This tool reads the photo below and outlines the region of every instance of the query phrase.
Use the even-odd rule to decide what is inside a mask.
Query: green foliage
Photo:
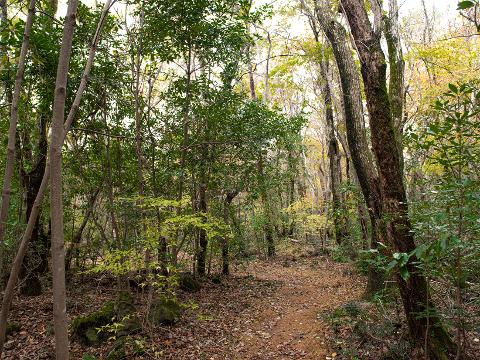
[[[458,2],[457,10],[465,10],[473,7],[476,5],[478,5],[478,3],[477,1],[465,0],[466,1],[462,1]]]
[[[115,305],[113,301],[107,303],[98,311],[85,316],[76,317],[72,322],[72,330],[73,336],[77,338],[81,342],[86,345],[95,345],[107,339],[107,334],[101,330],[101,328],[111,323],[115,317]]]
[[[428,278],[432,278],[457,291],[470,293],[478,291],[473,285],[480,275],[480,263],[478,255],[480,248],[480,224],[477,217],[480,212],[480,183],[478,163],[480,162],[480,143],[479,108],[480,91],[476,82],[449,84],[448,91],[438,98],[432,109],[432,116],[428,120],[424,128],[411,129],[407,137],[407,144],[425,159],[422,164],[415,164],[416,168],[420,168],[424,175],[410,186],[415,190],[411,210],[417,237],[420,243],[416,249],[408,254],[394,254],[397,258],[390,264],[400,268],[410,259],[417,268],[424,272]],[[474,321],[464,318],[463,305],[457,301],[453,308],[447,310],[446,316],[456,317],[456,328],[466,328],[471,327]],[[404,278],[408,277],[408,273],[404,269],[400,273]]]
[[[97,358],[93,355],[89,354],[85,354],[82,356],[82,360],[97,360]]]

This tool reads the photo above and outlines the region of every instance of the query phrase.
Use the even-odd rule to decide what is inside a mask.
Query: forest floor
[[[359,300],[365,280],[358,277],[348,265],[336,263],[326,257],[303,257],[285,256],[272,261],[256,260],[236,270],[233,275],[223,278],[219,285],[207,280],[202,289],[195,293],[178,293],[181,302],[188,305],[180,321],[172,327],[161,327],[133,336],[135,347],[143,347],[142,356],[127,351],[127,359],[287,359],[332,359],[338,356],[331,347],[333,334],[320,315],[350,301]],[[40,297],[15,299],[10,322],[19,324],[22,328],[7,339],[4,359],[54,359],[54,342],[51,315],[52,308],[51,293],[47,292]],[[71,318],[99,308],[105,302],[115,296],[108,279],[83,280],[71,287],[69,292],[68,313]],[[72,339],[73,359],[105,359],[112,345],[110,341],[98,347],[85,347]],[[143,302],[141,293],[137,298],[138,304]]]

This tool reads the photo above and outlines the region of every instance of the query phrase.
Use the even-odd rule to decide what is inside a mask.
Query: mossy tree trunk
[[[374,33],[363,0],[341,0],[344,9],[347,17],[361,63],[361,71],[364,83],[372,135],[372,143],[379,171],[380,185],[383,206],[387,219],[387,235],[389,242],[397,252],[409,253],[415,249],[415,243],[411,225],[408,215],[408,207],[399,152],[392,113],[392,108],[387,89],[387,81],[386,72],[387,68],[385,56],[381,47],[380,37]],[[439,318],[432,315],[429,320],[424,316],[419,316],[427,311],[431,313],[433,306],[429,298],[428,285],[425,278],[413,263],[417,260],[413,257],[407,266],[410,275],[407,281],[397,275],[397,280],[406,314],[411,338],[420,346],[424,345],[426,338],[429,345],[429,351],[432,358],[440,359],[445,358],[445,353],[453,351],[455,347]]]

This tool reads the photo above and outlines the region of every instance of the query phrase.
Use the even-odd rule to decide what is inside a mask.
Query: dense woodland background
[[[0,164],[3,187],[0,220],[0,280],[3,301],[0,316],[0,349],[7,358],[41,358],[39,354],[20,355],[23,324],[11,320],[31,296],[52,302],[53,321],[43,340],[54,337],[55,358],[205,358],[201,355],[168,355],[152,334],[167,326],[187,327],[180,314],[195,311],[193,300],[188,305],[183,294],[200,290],[207,298],[216,292],[211,283],[239,286],[237,297],[248,296],[248,278],[237,277],[251,264],[261,262],[261,269],[293,266],[303,256],[320,269],[330,262],[345,263],[348,275],[343,286],[362,289],[362,295],[320,316],[335,341],[321,341],[330,358],[363,359],[475,359],[480,352],[480,166],[479,1],[453,1],[456,17],[437,12],[433,1],[422,0],[407,14],[397,0],[300,0],[296,1],[206,0],[89,1],[1,0],[0,29]],[[69,301],[82,302],[82,292],[100,296],[83,311],[71,310]],[[257,288],[258,294],[268,299],[269,290]],[[307,353],[283,358],[312,358]]]

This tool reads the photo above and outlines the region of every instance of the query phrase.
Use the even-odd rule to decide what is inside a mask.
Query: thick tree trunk
[[[404,102],[405,94],[405,82],[404,78],[405,66],[399,32],[398,15],[399,8],[396,0],[389,0],[389,15],[384,17],[385,27],[385,38],[387,43],[389,67],[389,93],[394,129],[397,141],[396,142],[398,150],[401,167],[403,173],[404,162],[403,151]]]
[[[19,57],[11,106],[8,135],[7,154],[5,171],[3,181],[2,197],[0,207],[0,279],[3,279],[4,238],[6,230],[11,189],[12,179],[14,170],[15,158],[16,131],[18,119],[20,94],[24,77],[26,56],[27,56],[31,30],[35,11],[35,0],[30,0],[21,49]],[[5,22],[7,15],[7,3],[2,3],[2,26],[6,26]],[[7,88],[7,93],[9,92]]]
[[[360,88],[360,80],[351,50],[348,46],[347,34],[342,25],[328,15],[328,10],[317,6],[316,13],[319,22],[332,47],[340,75],[342,90],[348,146],[350,151],[351,157],[361,190],[368,208],[371,225],[371,249],[377,249],[379,241],[384,243],[386,237],[383,222],[383,213],[378,180],[378,175],[374,166],[367,139],[363,115],[363,108]],[[376,267],[371,266],[369,272],[366,296],[370,296],[383,287],[383,272],[377,271]]]
[[[6,328],[8,316],[14,294],[15,288],[25,254],[37,219],[39,214],[41,204],[46,191],[50,176],[50,162],[47,162],[44,175],[34,203],[31,212],[29,219],[14,260],[12,266],[2,302],[0,314],[0,359],[2,353],[6,335]],[[81,81],[63,128],[62,143],[63,143],[71,127],[78,110],[82,97],[87,85],[88,80],[92,67],[101,31],[113,0],[108,0],[105,4],[94,35],[90,49],[89,56],[82,76]]]
[[[381,47],[380,38],[374,34],[373,30],[362,0],[341,0],[342,4],[346,14],[355,42],[361,64],[361,70],[364,83],[372,135],[372,143],[379,171],[381,194],[387,221],[387,234],[389,242],[397,252],[409,253],[415,249],[414,237],[408,215],[408,207],[392,114],[387,88],[386,67],[385,57]],[[449,335],[444,329],[439,318],[432,315],[428,321],[426,317],[417,316],[432,308],[428,293],[428,285],[425,278],[414,265],[415,257],[407,265],[410,276],[406,281],[397,275],[397,279],[412,339],[421,347],[425,342],[425,338],[429,339],[430,349],[430,355],[435,358],[444,358],[445,351],[452,351],[454,347]]]

